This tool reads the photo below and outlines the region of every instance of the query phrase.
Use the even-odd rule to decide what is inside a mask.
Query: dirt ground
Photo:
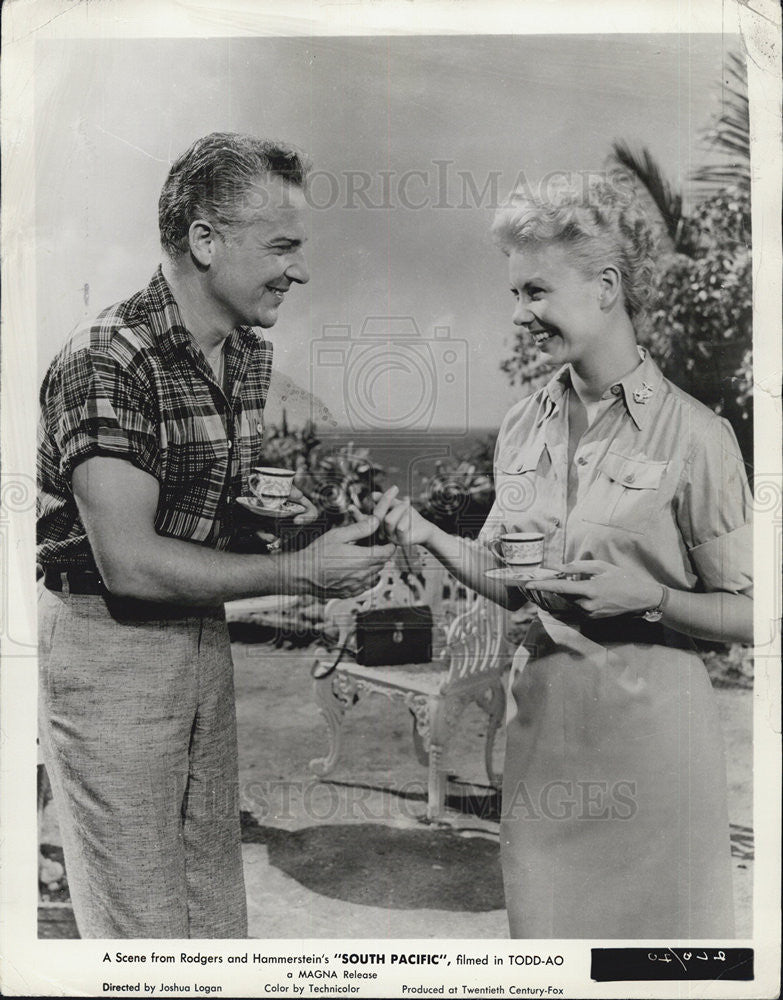
[[[476,705],[465,711],[450,748],[449,825],[426,824],[426,768],[416,760],[411,737],[412,718],[406,707],[378,696],[362,700],[346,715],[343,757],[326,782],[313,776],[308,761],[326,753],[327,729],[312,699],[309,669],[314,655],[311,650],[279,651],[268,645],[234,643],[239,739],[243,845],[251,937],[258,938],[507,938],[498,847],[498,795],[488,784],[483,768],[483,738],[486,717]],[[727,746],[729,799],[738,937],[750,935],[753,861],[752,804],[751,691],[729,688],[716,691]],[[53,894],[54,901],[41,907],[40,936],[76,936],[65,894]],[[53,807],[48,807],[42,832],[49,853],[56,852],[59,841]],[[502,737],[496,751],[502,755]]]

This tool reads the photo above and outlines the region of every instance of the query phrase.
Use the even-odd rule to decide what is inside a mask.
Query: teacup
[[[249,489],[265,508],[272,510],[280,509],[289,497],[291,492],[295,471],[283,468],[255,467],[251,471],[248,477]]]
[[[539,532],[514,532],[503,534],[491,541],[490,549],[509,566],[538,566],[542,564],[544,553],[544,535]]]

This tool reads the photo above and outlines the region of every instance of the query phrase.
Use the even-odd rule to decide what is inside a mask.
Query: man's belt
[[[48,567],[44,570],[43,581],[45,587],[53,592],[98,596],[102,597],[111,616],[119,621],[136,621],[195,618],[213,615],[222,615],[222,604],[211,607],[190,607],[184,605],[111,595],[96,570],[64,569],[56,567]]]
[[[46,588],[55,592],[67,592],[79,595],[104,595],[106,591],[100,577],[96,571],[80,569],[62,569],[55,567],[47,567],[44,571],[43,581]]]

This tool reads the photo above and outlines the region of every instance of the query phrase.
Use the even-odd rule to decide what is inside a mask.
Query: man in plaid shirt
[[[271,328],[290,286],[309,280],[303,253],[306,167],[295,150],[249,136],[216,132],[194,143],[173,165],[160,195],[159,220],[164,261],[144,290],[106,310],[72,337],[54,359],[41,386],[38,555],[43,574],[39,599],[40,739],[57,804],[74,911],[82,937],[245,937],[247,928],[239,833],[236,727],[230,647],[222,606],[226,600],[264,594],[349,596],[371,585],[395,547],[358,547],[353,543],[378,528],[376,517],[330,531],[299,552],[260,556],[231,552],[236,497],[248,492],[248,470],[259,460],[272,351],[255,328]],[[313,521],[315,508],[295,490],[306,509],[297,521]]]

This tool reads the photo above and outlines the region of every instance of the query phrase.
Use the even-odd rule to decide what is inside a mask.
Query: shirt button
[[[263,433],[263,426],[260,422],[256,424],[256,429],[259,434]]]
[[[611,393],[615,396],[619,396],[622,391],[622,387],[618,384],[616,384],[611,387]]]
[[[583,456],[580,456],[577,460],[577,464],[581,465],[579,466],[584,466],[588,464],[588,460]]]
[[[635,476],[632,472],[624,477],[624,481],[628,483],[632,483],[635,479]]]
[[[233,446],[233,441],[230,439],[228,439],[227,444],[229,451]]]
[[[561,523],[560,519],[556,517],[552,519],[552,522],[555,528],[559,528]]]

